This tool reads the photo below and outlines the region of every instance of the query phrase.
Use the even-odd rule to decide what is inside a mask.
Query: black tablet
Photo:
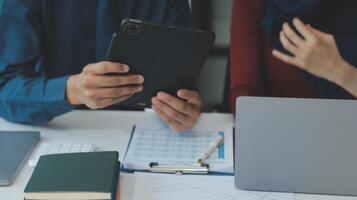
[[[119,104],[127,107],[140,108],[151,107],[151,98],[157,94],[157,92],[162,91],[175,95],[179,89],[195,89],[196,81],[214,42],[215,36],[214,32],[201,31],[162,25],[152,23],[138,20],[128,19],[122,22],[121,28],[120,32],[113,35],[112,41],[107,54],[107,59],[114,62],[118,62],[128,64],[131,74],[140,74],[144,76],[145,80],[143,92],[136,94],[127,100]]]

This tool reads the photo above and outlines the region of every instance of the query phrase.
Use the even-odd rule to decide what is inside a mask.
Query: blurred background
[[[228,86],[226,79],[228,63],[230,36],[230,22],[233,0],[192,0],[193,26],[198,29],[211,30],[216,33],[216,42],[210,56],[206,62],[205,66],[198,81],[198,86],[204,100],[204,111],[215,111],[228,112],[227,105],[223,104],[224,96]]]

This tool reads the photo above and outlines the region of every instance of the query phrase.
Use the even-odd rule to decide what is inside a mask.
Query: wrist
[[[349,82],[353,79],[356,72],[355,71],[356,69],[347,62],[345,60],[338,65],[339,70],[336,75],[335,82],[336,83],[341,86],[344,87],[349,84]]]
[[[81,103],[78,97],[78,91],[76,82],[77,80],[77,75],[73,75],[68,78],[66,85],[66,99],[69,104],[74,105],[80,105]]]
[[[339,79],[336,82],[336,83],[347,91],[354,96],[357,97],[357,69],[348,63],[346,61],[341,67],[342,70],[341,71]]]

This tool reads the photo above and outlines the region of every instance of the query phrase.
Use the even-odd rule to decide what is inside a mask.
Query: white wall
[[[225,82],[225,78],[227,65],[227,59],[221,57],[216,56],[208,58],[199,78],[198,83],[198,87],[204,101],[204,110],[207,111],[211,110],[211,108],[223,102],[223,94]]]

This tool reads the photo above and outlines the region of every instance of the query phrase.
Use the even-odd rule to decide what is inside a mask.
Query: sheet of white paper
[[[201,157],[208,149],[211,142],[220,135],[224,135],[224,144],[221,145],[207,161],[210,166],[210,171],[221,172],[233,172],[233,132],[232,128],[228,128],[220,130],[202,130],[198,128],[184,133],[178,133],[173,131],[167,127],[161,125],[149,124],[144,125],[137,125],[132,137],[127,153],[124,159],[124,167],[129,169],[144,170],[149,169],[149,162],[157,162],[161,164],[185,166],[195,164],[197,163],[197,159]]]
[[[122,184],[126,185],[126,182],[130,184],[122,193],[126,193],[124,198],[121,200],[128,200],[129,197],[132,200],[294,200],[294,193],[288,193],[259,192],[251,191],[245,191],[237,189],[234,184],[234,176],[189,175],[175,175],[159,174],[145,173],[125,174],[121,174],[124,178]]]

